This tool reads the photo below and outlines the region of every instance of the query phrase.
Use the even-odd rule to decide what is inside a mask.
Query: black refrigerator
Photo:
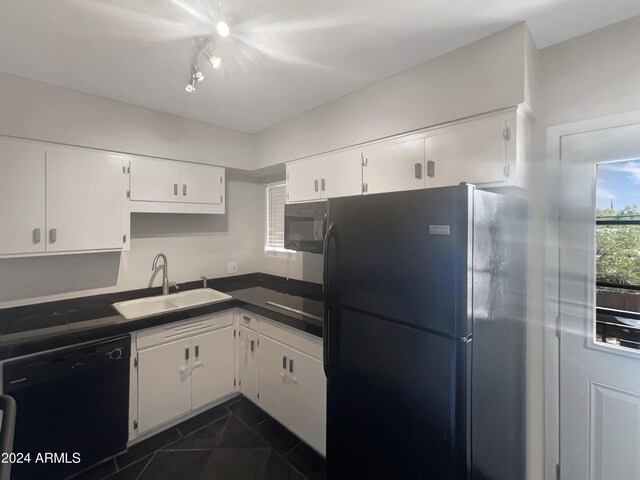
[[[327,479],[524,480],[524,445],[526,204],[512,196],[478,190],[473,185],[464,185],[396,193],[329,199],[324,250],[324,364],[327,381]]]

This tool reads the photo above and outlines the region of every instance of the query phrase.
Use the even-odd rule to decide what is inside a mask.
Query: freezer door
[[[327,440],[327,477],[333,480],[350,479],[429,479],[450,480],[467,479],[469,471],[469,438],[468,417],[469,401],[467,376],[471,341],[457,340],[415,329],[348,309],[342,308],[334,314],[330,359],[331,372],[328,383]]]
[[[329,199],[328,206],[325,270],[326,301],[331,305],[340,305],[367,312],[420,328],[457,338],[465,337],[470,334],[470,318],[471,298],[469,285],[470,277],[471,243],[470,209],[473,199],[473,186],[461,186],[366,196]]]

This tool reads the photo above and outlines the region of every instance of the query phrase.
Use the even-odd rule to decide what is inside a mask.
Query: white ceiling
[[[218,0],[0,0],[0,71],[251,133],[303,112],[526,19],[539,49],[640,13],[640,2],[633,0],[222,0],[222,12],[233,33],[219,45],[224,64],[217,71],[205,65],[205,77],[193,95],[185,92],[195,37],[214,34]]]

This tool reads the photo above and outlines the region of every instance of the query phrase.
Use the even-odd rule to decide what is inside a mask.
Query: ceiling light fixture
[[[217,23],[216,28],[217,33],[222,37],[228,37],[230,33],[230,29],[227,23],[226,22],[221,20]]]

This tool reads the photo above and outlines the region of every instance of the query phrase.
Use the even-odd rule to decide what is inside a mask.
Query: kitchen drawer
[[[239,326],[249,329],[253,331],[258,331],[259,317],[242,310],[238,311],[239,319]]]
[[[233,325],[233,314],[230,312],[226,312],[215,316],[205,316],[174,323],[137,332],[136,341],[138,350],[200,334],[209,331],[215,330]]]
[[[321,361],[323,357],[323,350],[322,339],[293,328],[267,319],[260,318],[258,325],[258,332],[279,342],[314,358]]]

